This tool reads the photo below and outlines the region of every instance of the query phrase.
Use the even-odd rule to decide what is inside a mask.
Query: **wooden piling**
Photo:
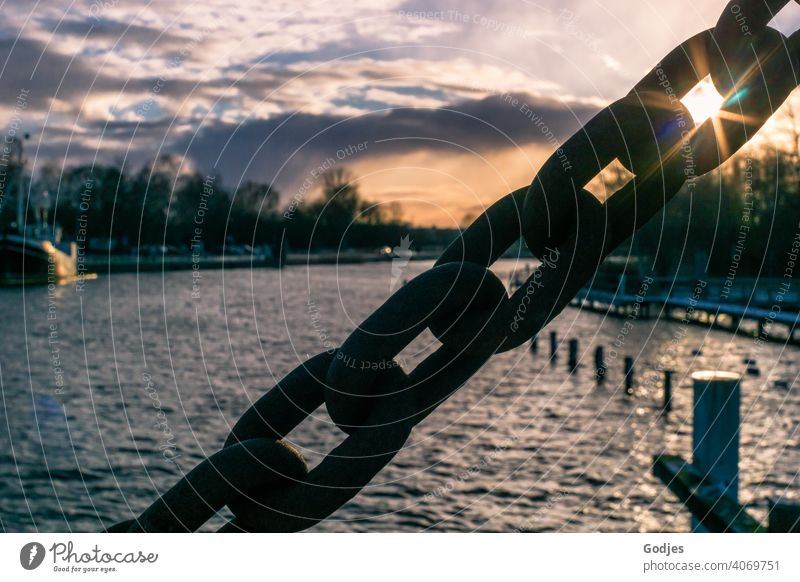
[[[534,335],[531,340],[530,345],[530,351],[534,353],[538,352],[538,335]]]
[[[571,371],[574,371],[578,366],[578,339],[569,339],[569,357],[568,366]]]
[[[551,330],[550,335],[550,352],[551,358],[557,358],[557,349],[558,345],[557,338],[557,332]]]
[[[662,410],[664,414],[669,414],[672,409],[672,376],[674,372],[671,370],[664,370],[664,383],[663,404],[663,408]]]
[[[694,392],[693,445],[693,464],[708,482],[712,483],[719,489],[719,493],[725,495],[734,501],[738,501],[738,475],[740,412],[740,376],[734,373],[714,371],[705,371],[692,374]],[[693,520],[693,531],[706,531],[695,517]]]
[[[594,356],[596,375],[597,381],[601,382],[605,380],[606,372],[606,364],[604,356],[604,350],[603,346],[597,346],[595,352]]]
[[[633,385],[634,381],[634,360],[631,356],[626,356],[624,361],[625,371],[625,388],[626,394],[631,395],[634,393]]]

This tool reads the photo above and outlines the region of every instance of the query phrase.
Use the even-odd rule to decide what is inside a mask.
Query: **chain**
[[[406,284],[367,318],[337,350],[317,355],[300,365],[257,401],[237,420],[222,449],[195,467],[137,518],[118,523],[107,531],[179,532],[196,530],[226,505],[235,517],[219,531],[289,532],[303,530],[325,519],[360,492],[403,446],[412,429],[462,386],[493,355],[520,346],[547,325],[594,276],[603,259],[662,209],[684,184],[721,165],[752,138],[797,85],[799,33],[788,38],[766,25],[790,0],[739,0],[728,4],[715,27],[695,35],[674,49],[625,96],[597,114],[546,161],[530,186],[512,192],[495,203],[451,244],[432,268]],[[311,471],[299,453],[282,439],[322,405],[347,437]],[[488,268],[521,237],[541,264],[510,298],[502,282]],[[719,115],[697,126],[680,99],[708,75],[725,100]],[[603,204],[583,187],[615,159],[636,176]],[[395,361],[396,356],[426,328],[443,344],[407,375]]]

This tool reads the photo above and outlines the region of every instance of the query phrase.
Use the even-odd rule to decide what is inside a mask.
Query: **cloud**
[[[78,37],[90,42],[101,41],[106,45],[131,46],[153,50],[154,45],[163,51],[174,50],[191,39],[185,36],[176,34],[169,30],[105,18],[76,19],[46,18],[38,21],[54,35]]]
[[[6,102],[13,100],[22,89],[30,91],[30,107],[46,107],[50,99],[57,94],[63,99],[73,99],[85,93],[95,80],[92,71],[83,66],[82,61],[72,62],[71,57],[49,50],[43,42],[24,38],[17,39],[9,38],[0,38],[0,61],[3,65],[0,71],[0,99]]]
[[[381,88],[368,88],[364,94],[365,99],[377,103],[400,107],[412,107],[421,108],[440,107],[446,104],[442,99],[423,95],[410,94],[399,91],[389,90]]]
[[[346,146],[367,142],[368,148],[341,162],[371,171],[412,161],[424,167],[445,167],[447,158],[456,160],[453,173],[463,172],[476,156],[495,156],[518,147],[537,150],[537,161],[603,105],[623,95],[662,56],[683,39],[715,23],[722,5],[685,0],[640,2],[633,11],[630,0],[503,2],[499,0],[366,0],[356,3],[211,0],[127,2],[112,0],[51,0],[41,3],[7,0],[0,38],[0,113],[7,115],[21,89],[28,90],[23,125],[32,134],[41,155],[81,164],[96,157],[109,163],[122,156],[141,161],[161,150],[184,154],[235,183],[241,176],[274,182],[285,191],[293,188],[314,168]],[[518,164],[521,170],[512,172],[515,180],[530,173],[523,160],[503,154],[497,162]],[[421,184],[450,205],[453,201],[429,183]],[[409,191],[414,179],[407,174],[395,189]],[[514,106],[503,95],[518,99]]]
[[[526,94],[494,95],[477,101],[463,101],[448,107],[432,108],[398,108],[347,117],[336,115],[289,114],[237,124],[214,122],[204,125],[197,133],[187,134],[175,141],[173,147],[191,158],[201,167],[220,172],[227,181],[237,182],[243,177],[273,182],[280,187],[291,187],[310,170],[329,158],[336,158],[339,152],[357,144],[367,144],[362,153],[348,160],[350,164],[363,157],[388,157],[419,151],[440,155],[474,152],[482,154],[506,148],[537,144],[555,148],[553,139],[564,140],[597,110],[597,105],[581,102],[567,103],[548,98]]]

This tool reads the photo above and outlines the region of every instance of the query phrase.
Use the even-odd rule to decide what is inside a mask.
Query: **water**
[[[205,271],[194,299],[192,272],[106,276],[87,283],[80,295],[74,286],[0,290],[0,320],[5,340],[0,359],[2,402],[0,406],[0,528],[6,531],[95,531],[140,511],[204,456],[218,449],[238,416],[279,378],[330,342],[337,344],[388,296],[392,275],[390,264],[296,268],[282,271]],[[550,363],[545,333],[534,355],[525,346],[494,358],[463,388],[416,429],[403,452],[358,496],[314,531],[687,531],[690,521],[678,502],[649,472],[652,455],[663,452],[691,455],[691,372],[702,369],[744,371],[743,357],[756,357],[762,376],[743,379],[741,497],[761,518],[767,496],[798,497],[800,399],[795,382],[800,358],[797,349],[776,344],[757,348],[751,339],[666,322],[636,321],[614,360],[611,348],[625,322],[569,308],[550,326],[562,340],[578,337],[584,365],[574,374],[567,373],[566,345],[555,365]],[[322,412],[289,435],[312,466],[344,437]],[[649,372],[659,364],[676,370],[673,414],[668,421],[660,417],[661,381]],[[609,366],[608,381],[601,387],[595,385],[592,354],[596,345],[605,345]],[[632,399],[621,388],[624,355],[637,357],[637,391]],[[411,365],[437,346],[432,336],[423,334],[403,355]],[[517,264],[503,261],[495,269],[505,281]],[[431,265],[412,262],[402,274],[407,279]],[[789,388],[774,387],[774,380],[788,380]],[[225,516],[219,516],[207,529],[218,526]]]

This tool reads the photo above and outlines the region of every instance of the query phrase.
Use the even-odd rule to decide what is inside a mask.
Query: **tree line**
[[[717,277],[725,277],[729,275],[779,277],[783,276],[795,240],[800,234],[800,157],[795,151],[761,150],[737,155],[721,168],[699,178],[690,186],[685,186],[666,207],[635,236],[630,248],[656,275],[669,276],[678,271],[701,273]]]
[[[226,245],[275,245],[281,242],[298,251],[372,249],[395,245],[409,234],[415,249],[447,246],[457,234],[452,230],[415,228],[405,221],[397,204],[374,204],[360,192],[355,179],[346,169],[336,169],[322,176],[320,193],[287,203],[273,185],[249,180],[233,190],[225,187],[220,177],[185,171],[179,158],[165,155],[135,172],[127,172],[115,165],[60,167],[45,164],[27,190],[31,192],[27,222],[35,222],[43,194],[47,192],[46,222],[61,226],[66,241],[81,233],[90,244],[90,249],[100,252],[125,252],[148,245],[168,246],[176,252],[187,252],[198,235],[197,214],[202,210],[201,238],[206,252],[218,252]],[[793,243],[800,233],[800,137],[794,149],[765,149],[737,155],[721,168],[695,180],[691,187],[686,187],[620,251],[638,256],[648,272],[668,276],[679,270],[699,269],[711,276],[726,276],[734,266],[738,276],[782,276]],[[14,230],[16,206],[12,184],[7,181],[0,213],[0,227],[5,232]]]
[[[217,252],[232,245],[261,246],[283,244],[298,251],[313,250],[371,249],[395,245],[410,232],[417,246],[448,244],[455,233],[447,230],[414,228],[405,221],[398,204],[375,204],[362,195],[353,176],[344,168],[335,169],[322,176],[320,192],[305,199],[292,201],[292,211],[288,212],[279,192],[273,185],[254,181],[246,181],[234,189],[227,188],[220,177],[185,171],[179,157],[166,155],[134,172],[126,172],[117,165],[80,166],[61,168],[53,164],[46,164],[25,190],[30,192],[26,223],[33,224],[44,216],[50,230],[58,225],[66,241],[80,236],[94,252],[128,252],[144,246],[166,247],[169,251],[180,253],[194,249],[199,237],[206,252]],[[12,200],[0,207],[0,227],[5,233],[16,229],[16,202]]]

